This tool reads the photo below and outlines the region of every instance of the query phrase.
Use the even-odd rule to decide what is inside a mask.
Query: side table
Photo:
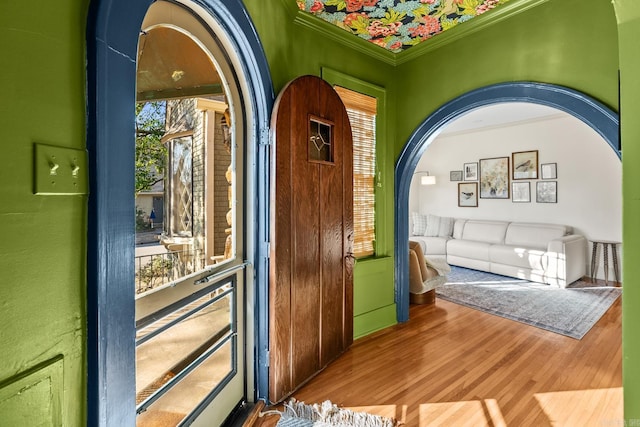
[[[596,272],[596,265],[598,246],[601,245],[603,249],[603,266],[605,278],[605,283],[608,284],[608,274],[609,270],[608,255],[608,249],[611,248],[614,272],[616,282],[620,283],[619,276],[619,272],[617,252],[617,247],[622,242],[605,240],[590,240],[592,244],[591,271],[591,279],[594,280]]]

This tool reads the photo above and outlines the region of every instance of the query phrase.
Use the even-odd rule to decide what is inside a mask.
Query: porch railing
[[[202,269],[206,263],[204,258],[197,259],[193,250],[185,250],[183,251],[172,251],[165,253],[149,255],[135,256],[135,263],[136,289],[136,294],[140,294],[161,286]]]

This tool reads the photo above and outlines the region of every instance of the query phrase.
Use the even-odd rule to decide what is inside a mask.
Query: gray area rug
[[[578,281],[563,289],[547,285],[454,266],[448,275],[446,283],[436,288],[437,296],[449,301],[577,339],[581,339],[595,324],[622,293],[622,288],[595,286],[588,282]]]

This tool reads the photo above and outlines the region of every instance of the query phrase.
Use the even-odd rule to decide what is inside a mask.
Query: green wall
[[[469,91],[492,84],[513,81],[531,81],[557,84],[581,91],[617,110],[617,39],[614,10],[609,2],[598,0],[551,0],[546,3],[511,17],[497,24],[458,40],[398,67],[394,74],[403,78],[398,80],[397,137],[397,154],[406,143],[412,131],[430,114],[441,105]]]
[[[88,0],[63,0],[52,2],[27,0],[0,2],[0,109],[2,165],[0,171],[0,309],[0,425],[39,425],[34,421],[48,415],[60,420],[60,425],[72,426],[83,424],[85,408],[85,317],[87,201],[85,196],[33,196],[33,143],[39,143],[85,149],[85,31]],[[16,412],[26,403],[31,403],[27,413]],[[32,373],[24,378],[15,377],[24,372]],[[56,400],[64,388],[63,402]],[[13,392],[16,388],[24,390],[19,394]]]
[[[86,196],[36,196],[32,194],[33,142],[83,149],[85,145],[85,31],[88,0],[51,1],[0,2],[0,89],[1,146],[4,164],[0,171],[0,318],[3,322],[0,336],[0,420],[11,425],[18,414],[11,410],[25,402],[7,397],[6,389],[32,385],[24,396],[33,403],[31,417],[60,413],[62,425],[84,425],[86,380],[85,315]],[[640,189],[634,184],[640,180],[640,170],[635,166],[640,136],[640,121],[628,118],[640,116],[640,62],[636,40],[640,40],[640,6],[636,0],[613,0],[618,12],[618,28],[610,2],[601,0],[554,0],[396,67],[381,62],[324,38],[318,33],[293,23],[294,10],[281,1],[245,0],[266,50],[276,92],[292,79],[303,74],[319,75],[324,66],[385,88],[390,116],[386,134],[381,138],[396,158],[413,129],[440,105],[470,90],[497,82],[528,80],[559,84],[583,91],[617,110],[618,31],[620,43],[623,160],[625,295],[623,303],[625,418],[640,419],[640,347],[636,325],[640,324],[640,310],[634,309],[640,291],[632,285],[640,273],[640,266],[633,262],[639,248]],[[386,308],[393,295],[393,264],[388,257],[368,270],[356,271],[356,283],[369,274],[380,273],[374,286],[359,288],[355,304],[363,312],[376,307]],[[393,161],[384,171],[387,228],[393,230]],[[363,331],[377,329],[382,315],[357,326]],[[392,255],[393,238],[382,254]],[[60,403],[50,396],[64,396]]]
[[[640,420],[640,342],[639,338],[640,312],[638,305],[640,301],[640,290],[636,284],[637,279],[640,275],[640,265],[637,261],[637,255],[640,251],[640,196],[640,169],[637,165],[640,154],[640,121],[636,119],[640,114],[640,105],[637,101],[640,97],[640,50],[638,42],[640,38],[640,3],[636,0],[614,0],[619,28],[621,95],[621,132],[623,151],[623,235],[624,242],[623,263],[624,290],[623,305],[623,378],[625,419],[638,424]]]

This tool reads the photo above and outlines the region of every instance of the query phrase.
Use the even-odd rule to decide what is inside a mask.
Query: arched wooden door
[[[272,119],[274,169],[272,173],[272,227],[270,273],[270,401],[275,402],[281,401],[347,349],[353,341],[353,182],[353,154],[351,130],[346,110],[338,95],[328,83],[316,76],[302,76],[289,83],[277,98]]]

